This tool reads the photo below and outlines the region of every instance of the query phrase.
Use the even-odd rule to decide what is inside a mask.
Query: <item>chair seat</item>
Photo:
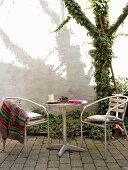
[[[91,116],[87,117],[88,118],[84,120],[84,121],[96,123],[104,123],[105,121],[106,120],[106,123],[110,124],[108,123],[114,123],[118,122],[118,123],[123,121],[119,118],[114,116],[107,116],[107,119],[106,119],[106,115],[95,115]]]
[[[43,118],[42,115],[34,112],[28,112],[27,114],[29,118],[29,121],[28,121],[26,126],[29,127],[27,126],[31,126],[43,123],[47,120]]]
[[[34,112],[27,112],[27,114],[29,118],[30,121],[40,119],[42,118],[42,115]]]
[[[26,126],[28,127],[31,126],[40,124],[45,122],[47,121],[43,118],[41,119],[30,121],[28,122]]]

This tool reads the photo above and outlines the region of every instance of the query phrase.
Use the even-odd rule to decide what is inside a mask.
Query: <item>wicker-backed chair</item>
[[[125,126],[125,115],[127,106],[128,98],[127,96],[121,95],[114,95],[112,96],[106,97],[89,104],[84,107],[81,113],[80,119],[81,121],[81,143],[83,143],[83,126],[86,125],[98,126],[99,127],[104,128],[104,135],[105,153],[105,158],[106,160],[107,148],[107,135],[108,133],[108,138],[110,142],[110,129],[112,126],[113,125],[117,125],[117,124],[121,126],[125,133],[127,138],[128,138],[128,135]],[[87,116],[88,114],[87,110],[88,111],[92,108],[93,108],[92,111],[99,102],[103,102],[104,101],[108,102],[108,109],[106,113],[107,114],[101,115],[103,114],[97,115],[99,114],[95,115]]]

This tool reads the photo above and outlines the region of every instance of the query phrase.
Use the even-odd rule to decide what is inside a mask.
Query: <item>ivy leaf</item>
[[[71,18],[70,16],[67,16],[66,20],[65,20],[58,26],[56,30],[52,31],[52,34],[54,32],[58,32],[64,25],[68,23]]]

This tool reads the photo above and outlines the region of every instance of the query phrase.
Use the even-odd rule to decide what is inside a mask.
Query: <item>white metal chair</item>
[[[110,129],[112,126],[113,125],[122,125],[122,126],[127,138],[128,138],[127,131],[126,131],[124,119],[125,119],[125,114],[127,106],[128,98],[127,96],[119,95],[114,95],[112,96],[106,97],[99,100],[95,101],[90,104],[86,105],[83,109],[81,113],[80,119],[81,123],[81,145],[83,142],[83,125],[86,124],[94,126],[98,126],[99,127],[104,128],[104,138],[105,150],[105,158],[106,160],[107,148],[107,135],[108,133],[108,138],[110,142]],[[105,115],[95,115],[87,116],[87,110],[93,108],[92,111],[99,102],[101,102],[104,101],[108,102],[108,109]]]
[[[26,119],[30,121],[26,121],[24,127],[25,125],[24,130],[24,146],[26,154],[27,157],[27,127],[28,127],[44,123],[47,123],[47,127],[48,143],[48,147],[49,145],[50,140],[49,129],[49,114],[46,108],[42,105],[30,100],[24,98],[16,97],[5,97],[4,99],[3,97],[3,102],[7,101],[5,100],[10,100],[16,102],[16,104],[26,112],[28,116],[28,119]],[[34,108],[39,108],[42,110],[44,114],[43,115],[29,111],[30,109],[29,107]],[[5,148],[6,140],[4,141],[3,139],[3,151]],[[45,114],[45,119],[44,117]],[[29,108],[29,110],[27,109]]]

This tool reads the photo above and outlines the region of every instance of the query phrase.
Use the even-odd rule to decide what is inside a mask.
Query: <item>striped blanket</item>
[[[21,143],[25,142],[24,141],[24,137],[25,121],[26,121],[28,117],[25,111],[18,106],[10,100],[5,100],[7,101],[4,101],[1,107],[0,112],[0,129],[2,138],[5,140],[8,138],[12,139],[17,140]]]

